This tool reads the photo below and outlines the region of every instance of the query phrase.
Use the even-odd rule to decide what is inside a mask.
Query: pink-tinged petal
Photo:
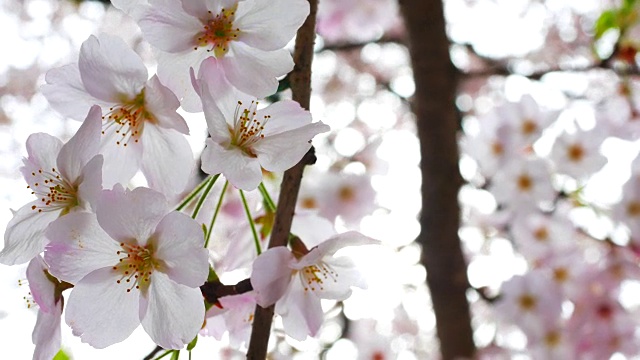
[[[252,148],[256,154],[261,165],[266,170],[278,172],[284,171],[292,167],[301,159],[311,146],[310,140],[319,133],[330,131],[330,127],[320,122],[316,122],[299,128],[287,131],[267,137],[256,143]]]
[[[260,306],[265,307],[272,305],[280,299],[286,292],[292,278],[292,270],[288,265],[296,260],[293,255],[286,247],[275,247],[266,251],[256,258],[253,263],[251,277],[251,283],[256,294],[256,301]]]
[[[50,313],[54,310],[56,302],[55,299],[55,284],[47,277],[48,267],[40,255],[36,255],[30,262],[26,271],[27,280],[29,281],[29,286],[30,292],[34,300],[38,305],[41,312]]]
[[[57,163],[60,171],[64,178],[73,184],[77,181],[81,174],[83,167],[99,152],[102,123],[102,112],[100,106],[92,106],[85,120],[76,133],[61,149],[57,158]]]
[[[207,122],[208,131],[211,137],[211,140],[219,144],[223,144],[228,145],[231,140],[228,123],[225,116],[217,105],[212,94],[210,93],[208,85],[206,83],[202,83],[202,99],[205,118]]]
[[[144,37],[150,44],[164,51],[173,53],[193,50],[198,33],[204,30],[204,25],[199,19],[186,13],[183,8],[180,0],[150,0],[151,7],[147,9],[138,22]]]
[[[33,206],[40,205],[40,199],[22,207],[15,213],[13,218],[9,221],[4,236],[4,247],[0,253],[0,263],[7,265],[21,264],[31,260],[38,254],[43,251],[47,241],[44,235],[45,230],[49,224],[59,217],[61,211],[48,211],[38,212],[38,210],[33,210]]]
[[[245,154],[240,148],[233,146],[229,149],[225,149],[208,138],[206,142],[207,146],[202,153],[202,170],[210,175],[221,173],[227,178],[229,182],[237,188],[248,191],[255,190],[262,180],[262,172],[258,160]]]
[[[42,133],[34,133],[29,136],[26,142],[26,146],[28,158],[23,159],[24,166],[20,170],[25,180],[31,188],[37,187],[35,183],[42,183],[45,179],[39,171],[50,171],[57,166],[56,159],[63,145],[59,139],[48,134]]]
[[[110,267],[93,271],[76,284],[70,295],[66,310],[65,321],[72,329],[74,335],[81,337],[82,341],[96,348],[104,348],[108,346],[126,340],[140,323],[138,315],[140,299],[140,291],[134,290],[127,292],[127,285],[117,283],[121,276]]]
[[[356,268],[352,260],[347,257],[339,257],[337,258],[326,258],[322,264],[325,270],[329,273],[327,277],[323,279],[321,286],[316,286],[314,292],[316,296],[322,299],[331,299],[340,301],[345,300],[351,296],[353,286],[365,289],[367,285],[364,279]]]
[[[208,104],[205,110],[205,117],[208,112],[213,114],[212,109],[213,106],[217,107],[225,120],[232,124],[237,113],[239,102],[241,102],[244,106],[248,106],[252,101],[256,100],[254,96],[251,96],[235,88],[229,81],[225,75],[225,69],[221,60],[211,57],[202,62],[198,75],[199,82],[202,88],[202,92],[201,96],[207,100]]]
[[[104,160],[103,169],[103,186],[106,190],[111,188],[116,184],[121,183],[127,183],[136,173],[140,168],[143,150],[141,142],[135,142],[131,141],[125,146],[117,143],[122,139],[122,135],[115,132],[116,126],[112,126],[106,130],[101,142],[101,147],[99,153],[103,155]]]
[[[102,33],[99,37],[90,36],[81,46],[78,64],[82,81],[89,94],[101,100],[114,103],[120,103],[124,100],[132,100],[142,89],[148,77],[147,70],[141,58],[118,37]]]
[[[283,100],[274,103],[263,109],[257,112],[257,117],[261,118],[266,115],[272,116],[262,133],[266,137],[289,130],[299,128],[312,122],[312,117],[310,112],[302,108],[297,102],[290,100]]]
[[[199,97],[192,85],[189,69],[199,69],[201,62],[211,55],[206,52],[205,48],[198,48],[198,50],[189,51],[185,53],[176,54],[159,51],[156,51],[156,57],[158,61],[158,65],[157,74],[163,84],[172,90],[180,101],[183,109],[188,112],[202,112],[202,105]]]
[[[85,118],[91,106],[96,105],[107,108],[109,103],[97,99],[88,93],[82,81],[79,68],[77,64],[71,64],[50,70],[46,74],[45,78],[46,84],[41,87],[41,91],[54,109],[63,115],[77,120],[81,120]]]
[[[133,190],[125,190],[121,185],[117,185],[111,190],[104,190],[98,202],[97,211],[97,218],[100,225],[111,237],[119,242],[130,243],[135,240],[137,245],[144,246],[160,221],[170,210],[166,198],[160,193],[151,189],[140,187]]]
[[[46,236],[52,242],[46,247],[45,258],[50,267],[50,273],[59,279],[66,281],[73,284],[77,283],[86,275],[97,269],[116,265],[121,257],[117,252],[122,249],[117,242],[108,236],[98,223],[95,214],[79,212],[75,212],[67,215],[53,222],[46,232]]]
[[[122,11],[136,20],[139,20],[148,7],[149,5],[147,0],[111,0],[111,4],[116,8]]]
[[[154,272],[145,298],[141,303],[140,316],[143,327],[155,343],[166,349],[180,349],[197,335],[204,322],[205,309],[203,297],[199,288],[193,288],[173,282],[168,276],[160,272]]]
[[[234,27],[241,29],[241,34],[238,40],[256,48],[267,51],[281,49],[292,39],[299,27],[303,24],[309,13],[309,6],[308,1],[302,0],[288,0],[254,1],[239,1],[234,23]]]
[[[95,211],[102,187],[102,179],[103,157],[102,155],[96,155],[83,167],[80,177],[81,182],[78,186],[78,190],[77,195],[81,203],[87,204],[92,211]]]
[[[285,75],[293,69],[294,64],[290,52],[284,49],[273,51],[264,51],[253,48],[240,42],[232,42],[229,44],[230,52],[220,60],[225,71],[225,75],[231,84],[244,93],[260,98],[266,97],[275,93],[278,86],[278,80],[275,78]]]
[[[305,340],[308,335],[315,336],[323,323],[324,314],[322,310],[320,299],[309,291],[305,291],[299,277],[292,281],[291,285],[284,298],[277,303],[275,309],[276,313],[282,316],[283,323],[286,334],[295,339],[300,341]]]
[[[165,216],[158,225],[155,233],[152,237],[156,244],[155,256],[162,261],[161,271],[165,273],[174,282],[191,287],[198,287],[206,281],[208,274],[208,252],[204,247],[204,234],[198,223],[185,214],[177,212],[172,212]]]
[[[51,360],[60,349],[61,343],[61,331],[62,301],[61,301],[55,305],[49,313],[44,312],[41,308],[37,316],[37,320],[32,335],[32,341],[35,346],[33,357],[32,360]]]
[[[214,15],[219,14],[223,8],[229,9],[236,4],[240,0],[182,0],[182,6],[186,13],[198,18],[204,18],[208,16],[207,12],[210,11]]]
[[[167,129],[173,129],[186,135],[189,135],[189,129],[183,117],[176,112],[177,108],[180,106],[180,102],[172,91],[161,83],[156,74],[147,81],[145,88],[145,107],[152,115],[158,126]]]
[[[368,237],[356,231],[350,231],[333,236],[322,243],[312,250],[313,253],[317,249],[318,253],[323,254],[323,256],[330,256],[334,254],[339,250],[345,247],[352,246],[375,245],[380,245],[379,241]]]
[[[182,192],[187,185],[194,166],[194,157],[189,143],[183,135],[174,130],[161,128],[151,124],[146,124],[141,141],[143,146],[142,163],[142,171],[146,178],[150,188],[155,189],[167,194],[176,194]]]

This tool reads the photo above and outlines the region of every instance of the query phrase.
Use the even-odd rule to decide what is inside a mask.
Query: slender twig
[[[221,174],[217,174],[210,180],[204,192],[200,197],[197,203],[191,218],[195,219],[213,186]]]
[[[256,250],[258,256],[262,253],[261,245],[260,247],[260,242],[252,215],[247,203],[243,190],[239,190],[239,191],[245,212],[247,218],[250,226],[254,241],[254,243]]]
[[[228,184],[228,180],[227,182],[226,180],[224,185],[217,204],[216,208],[212,217],[212,219],[207,230],[206,236],[205,243],[204,247],[207,248],[209,243],[210,238],[212,233],[212,230],[218,215],[221,208]]]
[[[180,211],[190,203],[202,190],[208,182],[210,179],[210,177],[207,177],[191,192],[175,210]]]
[[[276,211],[276,206],[266,188],[264,185],[264,183],[260,183],[259,188],[260,193],[261,193],[266,204],[267,204],[268,210],[273,212]]]
[[[163,350],[163,348],[159,346],[156,346],[150,353],[143,358],[143,360],[149,360],[153,359],[155,355],[159,352]]]
[[[304,109],[309,109],[311,90],[311,64],[313,60],[313,52],[315,37],[315,26],[318,0],[308,0],[310,5],[310,13],[302,26],[297,32],[294,54],[294,60],[295,66],[290,75],[290,82],[293,100],[298,102]],[[282,180],[273,229],[268,247],[285,246],[288,240],[304,168],[306,165],[315,163],[315,153],[312,146],[309,151],[295,166],[285,172]],[[270,336],[274,307],[273,305],[267,308],[256,306],[247,356],[251,360],[261,360],[266,358],[268,341]]]

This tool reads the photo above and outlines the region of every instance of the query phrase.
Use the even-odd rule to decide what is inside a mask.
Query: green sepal
[[[196,345],[198,340],[198,336],[196,335],[192,341],[187,345],[187,351],[191,351]]]
[[[51,359],[53,360],[70,360],[70,358],[61,348],[56,355]]]

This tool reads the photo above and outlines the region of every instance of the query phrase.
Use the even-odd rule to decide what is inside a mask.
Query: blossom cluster
[[[293,57],[285,47],[310,12],[305,0],[221,0],[211,1],[151,0],[147,2],[113,2],[136,20],[158,63],[157,74],[150,77],[144,61],[118,36],[104,33],[90,36],[81,46],[77,62],[48,71],[42,91],[51,106],[62,115],[83,122],[67,143],[45,133],[34,133],[27,139],[27,155],[20,170],[35,199],[18,210],[6,228],[0,263],[10,265],[29,263],[27,274],[32,295],[39,308],[33,339],[36,348],[33,359],[51,359],[60,347],[61,316],[80,340],[100,349],[124,340],[140,325],[163,349],[181,349],[200,334],[218,336],[228,330],[235,341],[246,342],[255,304],[265,307],[274,305],[289,336],[301,340],[317,334],[324,318],[320,299],[344,300],[351,295],[351,286],[366,287],[350,258],[333,256],[344,247],[377,243],[358,232],[335,233],[332,222],[317,216],[317,204],[302,203],[296,216],[292,232],[291,249],[283,247],[262,251],[277,204],[273,203],[264,182],[297,164],[310,149],[313,137],[330,129],[320,121],[313,122],[311,114],[293,100],[262,100],[278,91],[279,79],[294,69]],[[199,288],[222,272],[250,268],[253,292],[220,298],[216,305],[206,302]],[[206,179],[193,188],[198,167],[187,138],[190,129],[178,109],[204,115],[209,135],[199,160]],[[247,217],[248,227],[233,226],[233,235],[214,233],[214,221],[238,224],[238,213]],[[340,189],[342,198],[353,201],[356,185]],[[147,186],[130,187],[136,173],[143,175]],[[226,180],[222,191],[212,190],[220,175]],[[319,214],[334,221],[337,214]],[[226,236],[240,239],[231,245]],[[255,224],[263,225],[259,235],[255,230]],[[250,215],[259,208],[262,216]]]

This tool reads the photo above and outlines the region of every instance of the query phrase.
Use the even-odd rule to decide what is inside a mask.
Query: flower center
[[[116,140],[116,144],[126,147],[131,140],[137,143],[143,130],[144,121],[155,121],[152,115],[144,108],[144,89],[132,100],[123,102],[121,105],[110,107],[108,113],[102,117],[105,122],[102,133],[103,134],[114,126],[115,128],[115,133],[119,135]]]
[[[119,284],[127,284],[127,292],[131,292],[132,288],[139,289],[148,287],[150,279],[156,265],[152,251],[148,246],[143,246],[124,243],[120,243],[121,250],[117,251],[117,255],[121,256],[117,265],[113,266],[113,270],[120,273],[121,277],[116,282]]]
[[[248,108],[242,108],[242,102],[239,100],[234,115],[234,122],[233,127],[229,126],[229,130],[231,137],[231,144],[241,148],[246,153],[253,158],[257,156],[251,151],[251,146],[264,137],[262,133],[266,124],[271,117],[270,115],[263,116],[263,120],[261,121],[256,118],[257,112],[258,101],[252,101]]]
[[[523,311],[531,311],[535,309],[537,304],[537,300],[533,295],[529,294],[522,294],[518,299],[518,303],[520,307]]]
[[[518,188],[522,191],[528,191],[532,189],[533,183],[532,179],[527,175],[525,174],[521,174],[517,179],[517,184]]]
[[[240,33],[240,29],[232,27],[235,16],[235,12],[237,8],[237,4],[228,9],[222,9],[220,13],[216,15],[212,18],[206,21],[203,31],[197,35],[195,50],[199,47],[210,47],[206,52],[213,52],[216,58],[220,58],[228,52],[228,43],[236,39]],[[208,11],[209,15],[213,15],[212,11]]]
[[[324,282],[328,280],[333,280],[333,282],[337,282],[338,273],[334,271],[331,267],[323,262],[319,262],[321,263],[304,267],[300,273],[304,288],[305,292],[310,290],[315,291],[319,290],[320,291],[324,290]]]
[[[581,162],[585,154],[583,147],[578,144],[572,144],[567,150],[567,155],[570,161],[575,162]]]
[[[26,187],[32,189],[32,194],[36,195],[42,201],[37,205],[32,205],[32,210],[37,210],[38,212],[49,211],[57,211],[61,210],[66,213],[72,208],[79,205],[77,197],[77,189],[66,181],[55,168],[51,168],[51,171],[40,169],[31,173],[34,178],[35,182]]]

